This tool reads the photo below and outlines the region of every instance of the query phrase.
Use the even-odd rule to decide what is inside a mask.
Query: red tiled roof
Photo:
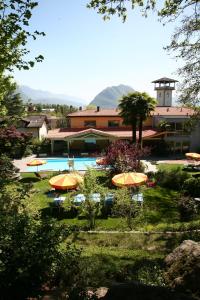
[[[189,108],[183,107],[165,107],[157,106],[154,111],[151,115],[154,116],[160,114],[158,115],[165,116],[190,116],[194,114],[194,110]]]
[[[117,138],[131,138],[132,136],[132,131],[130,130],[112,130],[114,131],[108,130],[109,131],[103,130],[99,130],[91,128],[92,129],[90,129],[75,131],[64,129],[66,130],[59,129],[49,130],[47,137],[49,139],[55,140],[58,139],[73,138],[80,137],[91,133],[92,134],[101,135],[101,136]],[[151,129],[145,129],[147,130],[143,130],[143,135],[142,133],[143,138],[148,137],[154,136],[159,131]],[[138,137],[138,133],[137,131],[137,135]]]
[[[69,117],[73,117],[82,116],[80,117],[89,116],[96,116],[94,117],[103,116],[118,116],[119,112],[117,109],[106,109],[100,108],[100,110],[98,111],[95,109],[78,111],[73,113],[68,114],[67,116]]]
[[[151,115],[171,116],[189,116],[193,114],[194,114],[194,110],[189,108],[179,107],[165,107],[157,106],[154,111]],[[119,110],[115,109],[106,109],[100,108],[100,110],[98,111],[94,109],[90,110],[85,110],[79,111],[69,114],[68,113],[68,117],[96,117],[111,116],[119,116]]]

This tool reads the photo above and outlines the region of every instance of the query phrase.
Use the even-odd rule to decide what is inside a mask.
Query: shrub
[[[193,198],[186,196],[181,195],[179,199],[178,200],[178,207],[180,215],[181,222],[182,221],[188,221],[192,220],[192,219],[197,212],[197,205],[194,200]]]
[[[192,178],[194,177],[190,178],[186,180],[185,181],[183,185],[184,192],[185,194],[190,196],[193,197],[200,197],[200,178]]]
[[[28,145],[30,145],[32,136],[30,133],[25,133],[21,132],[14,127],[14,126],[4,128],[0,128],[0,154],[4,154],[12,158],[19,158],[23,156],[26,151]]]
[[[184,183],[186,180],[191,178],[191,175],[186,172],[182,171],[181,168],[179,168],[169,171],[166,170],[158,171],[155,175],[157,181],[160,186],[163,187],[175,190],[182,190],[183,188]]]
[[[0,188],[3,184],[7,184],[8,182],[12,182],[16,180],[17,180],[18,171],[19,171],[13,164],[10,158],[5,155],[1,155],[0,158],[0,175],[1,173],[0,180]]]
[[[130,230],[132,230],[133,226],[133,218],[137,216],[140,211],[140,207],[138,203],[137,202],[132,200],[131,197],[129,190],[127,188],[123,188],[123,189],[118,190],[115,195],[115,200],[112,211],[113,215],[122,217],[126,218],[127,224]]]
[[[107,149],[106,148],[106,153],[104,156],[104,160],[102,161],[111,167],[113,172],[116,173],[126,172],[133,171],[143,171],[144,166],[141,163],[141,158],[149,154],[150,153],[150,149],[146,147],[142,149],[140,149],[138,145],[133,145],[126,141],[116,141],[112,143],[111,143]]]
[[[82,215],[86,217],[88,221],[88,224],[90,229],[94,229],[96,224],[96,219],[101,213],[101,203],[97,202],[95,202],[92,198],[92,194],[95,193],[100,193],[102,199],[104,194],[104,190],[98,183],[98,182],[95,170],[88,168],[87,172],[85,174],[84,179],[84,183],[80,188],[81,194],[82,192],[85,196],[85,200],[82,204],[80,210]]]

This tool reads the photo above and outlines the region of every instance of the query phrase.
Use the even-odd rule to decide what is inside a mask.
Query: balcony
[[[183,141],[189,141],[190,139],[190,133],[186,132],[182,130],[179,130],[175,131],[167,132],[166,135],[165,140],[170,142],[171,141],[178,141],[176,142]]]

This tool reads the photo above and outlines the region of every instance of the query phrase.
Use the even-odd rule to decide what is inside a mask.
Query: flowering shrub
[[[8,155],[13,158],[19,157],[23,156],[26,150],[28,144],[30,144],[30,141],[32,137],[32,135],[28,133],[23,133],[18,130],[13,126],[9,126],[11,127],[4,128],[0,128],[0,154],[4,154]]]
[[[131,144],[127,141],[120,141],[120,140],[114,142],[110,144],[106,150],[106,154],[104,155],[103,164],[104,165],[106,164],[110,166],[113,172],[116,173],[135,171],[143,171],[143,166],[141,162],[141,158],[145,156],[150,154],[150,149],[146,147],[140,149],[138,145],[136,144]]]

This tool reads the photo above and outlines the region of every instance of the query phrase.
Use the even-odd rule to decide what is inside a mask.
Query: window
[[[90,120],[92,121],[84,121],[84,127],[96,127],[96,121],[94,120],[95,121]]]
[[[108,122],[108,127],[112,127],[111,128],[115,127],[119,127],[119,121],[117,120],[111,120],[109,121]]]
[[[176,130],[183,130],[183,124],[181,123],[176,123]]]
[[[170,130],[174,131],[178,131],[183,130],[183,123],[179,122],[180,123],[172,122],[167,123],[170,125]]]

